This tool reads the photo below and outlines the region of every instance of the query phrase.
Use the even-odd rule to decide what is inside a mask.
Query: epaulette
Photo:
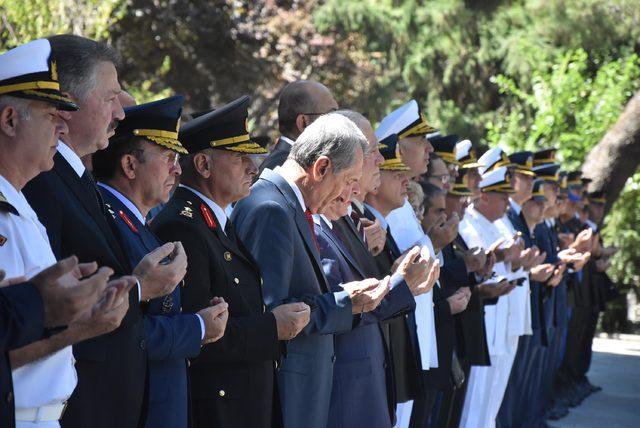
[[[7,212],[19,216],[19,214],[16,208],[8,202],[4,195],[0,191],[0,211],[3,212]]]

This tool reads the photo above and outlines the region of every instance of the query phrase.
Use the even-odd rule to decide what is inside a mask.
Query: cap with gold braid
[[[605,204],[606,202],[606,193],[603,191],[595,191],[587,194],[587,197],[589,201],[589,203],[594,204]]]
[[[466,139],[457,143],[455,148],[456,158],[457,162],[461,165],[461,169],[479,168],[483,165],[478,162],[476,151],[473,147],[471,140]]]
[[[435,153],[443,159],[446,163],[458,165],[459,163],[456,158],[456,145],[460,139],[458,135],[453,134],[449,135],[440,135],[429,138],[429,142],[432,144]]]
[[[397,144],[398,144],[398,136],[395,134],[391,134],[379,142],[379,150],[384,159],[383,163],[379,167],[380,170],[389,171],[408,171],[410,168],[403,163],[400,156]]]
[[[556,162],[556,157],[557,149],[553,148],[549,148],[551,149],[546,149],[538,151],[533,154],[533,165],[535,166],[554,163]]]
[[[544,202],[548,199],[547,198],[544,193],[544,190],[543,185],[546,181],[538,179],[534,181],[532,190],[532,194],[531,199]]]
[[[503,166],[508,167],[512,165],[511,161],[505,152],[499,147],[495,147],[490,149],[482,155],[478,161],[482,166],[478,168],[481,175],[487,172]]]
[[[529,151],[521,151],[509,155],[509,159],[512,163],[515,168],[515,172],[526,175],[535,176],[535,174],[532,169],[533,167],[533,153]]]
[[[458,174],[455,179],[455,181],[452,187],[448,192],[448,194],[456,196],[472,196],[473,192],[468,188],[468,169],[460,169]]]
[[[5,95],[47,102],[54,104],[61,110],[73,111],[78,110],[78,106],[60,91],[57,72],[56,62],[51,56],[51,47],[49,41],[45,39],[38,39],[10,50],[0,56],[0,96]]]
[[[559,184],[559,173],[560,165],[552,163],[551,164],[547,164],[535,166],[533,169],[537,179],[543,180],[550,183]]]
[[[119,122],[118,126],[112,140],[115,141],[123,137],[130,136],[143,138],[151,142],[181,154],[187,154],[187,150],[183,146],[178,139],[178,133],[180,125],[180,118],[184,101],[184,97],[180,95],[171,97],[148,103],[132,106],[125,109],[125,119]]]
[[[436,129],[428,123],[422,113],[418,104],[414,99],[390,113],[382,120],[376,131],[376,137],[381,141],[391,134],[397,134],[398,139],[414,136],[422,136],[436,131]]]
[[[482,193],[494,192],[499,193],[513,193],[515,192],[512,187],[508,169],[505,165],[486,172],[482,175],[482,179],[479,186]]]
[[[251,97],[245,95],[219,108],[203,114],[184,124],[180,130],[179,139],[191,154],[209,148],[224,150],[248,154],[260,154],[269,153],[266,149],[251,139],[248,129],[248,109]]]

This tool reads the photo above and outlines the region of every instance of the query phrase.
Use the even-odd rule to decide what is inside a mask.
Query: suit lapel
[[[289,207],[293,212],[297,228],[303,239],[306,249],[314,264],[321,287],[327,292],[331,290],[323,273],[318,249],[314,240],[311,234],[311,229],[304,212],[301,207],[293,190],[287,182],[280,175],[269,170],[265,170],[260,178],[273,183],[286,200]]]
[[[110,226],[108,220],[105,216],[94,198],[73,169],[64,158],[64,157],[57,152],[54,157],[54,166],[53,170],[70,189],[92,219],[98,228],[102,231],[102,235],[107,239],[112,250],[116,252],[116,256],[122,261],[127,261],[123,266],[129,266],[128,260],[122,252],[120,244]]]

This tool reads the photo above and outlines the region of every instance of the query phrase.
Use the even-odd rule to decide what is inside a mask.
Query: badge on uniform
[[[173,307],[173,299],[171,295],[168,295],[163,298],[162,303],[162,313],[166,313],[164,314],[170,313]]]
[[[188,207],[185,206],[180,213],[180,215],[190,218],[193,218],[193,212],[192,208]]]
[[[0,246],[2,246],[7,242],[7,238],[4,236],[0,234]]]

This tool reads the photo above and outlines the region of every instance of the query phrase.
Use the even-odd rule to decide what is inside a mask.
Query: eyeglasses
[[[444,173],[446,174],[434,174],[429,177],[439,179],[442,183],[446,183],[450,181],[452,175]]]
[[[180,158],[180,154],[176,152],[171,151],[159,152],[155,152],[142,149],[133,149],[130,153],[138,152],[141,153],[146,153],[150,155],[159,156],[165,158],[165,161],[168,167],[175,167],[178,165]]]

